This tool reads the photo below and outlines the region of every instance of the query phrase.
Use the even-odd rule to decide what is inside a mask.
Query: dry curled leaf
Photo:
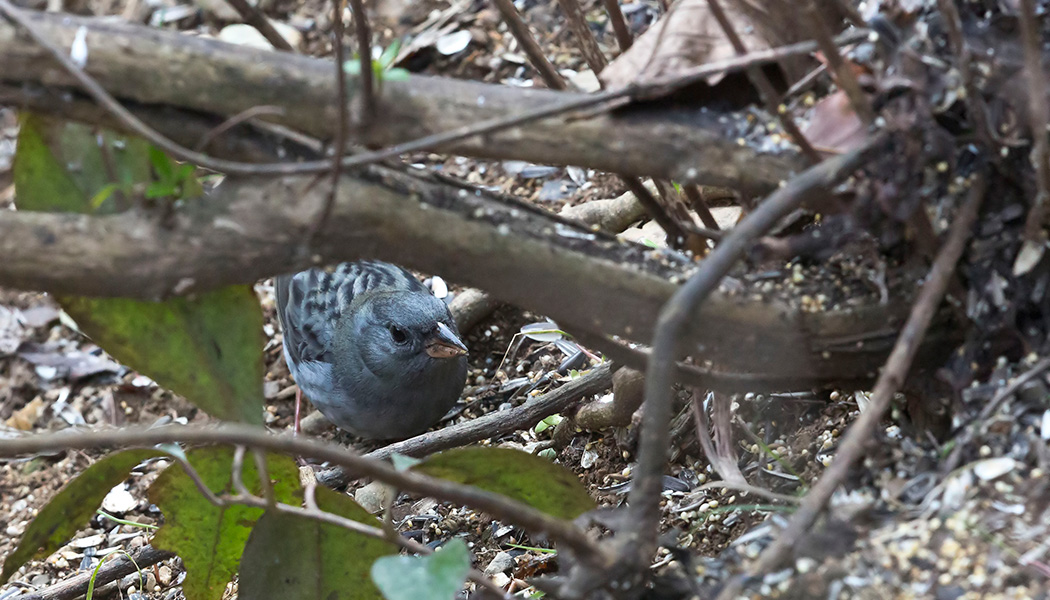
[[[600,75],[608,89],[622,88],[633,83],[644,83],[676,76],[689,69],[705,64],[732,58],[736,53],[719,23],[710,10],[707,0],[679,0],[632,45],[630,49],[615,60]],[[801,27],[785,27],[784,23],[792,23],[798,11],[788,0],[778,0],[760,3],[747,0],[723,0],[722,7],[748,51],[763,50],[797,40],[805,30]],[[802,74],[801,64],[797,59],[780,64],[791,81]],[[708,78],[707,82],[712,86],[722,78],[721,73]]]

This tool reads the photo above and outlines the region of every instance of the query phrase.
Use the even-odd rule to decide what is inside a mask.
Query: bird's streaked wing
[[[350,263],[342,263],[331,269],[311,269],[292,275],[284,275],[276,278],[275,287],[278,317],[283,331],[285,348],[290,358],[298,364],[307,361],[330,362],[329,355],[335,324],[344,310],[348,309],[356,296],[373,290],[390,289],[430,293],[428,289],[405,269],[388,263],[361,261]]]

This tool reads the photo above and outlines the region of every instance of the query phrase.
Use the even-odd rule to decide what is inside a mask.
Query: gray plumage
[[[327,418],[341,428],[366,438],[383,439],[404,437],[420,433],[438,421],[458,399],[465,383],[467,368],[464,348],[448,307],[404,268],[375,260],[341,264],[331,270],[313,269],[276,278],[277,313],[282,327],[285,360],[300,389]]]

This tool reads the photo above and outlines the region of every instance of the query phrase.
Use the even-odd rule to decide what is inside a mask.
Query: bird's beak
[[[425,346],[426,353],[433,358],[452,358],[466,354],[468,350],[462,342],[457,336],[449,327],[442,323],[438,323],[437,327],[431,337],[426,341]]]

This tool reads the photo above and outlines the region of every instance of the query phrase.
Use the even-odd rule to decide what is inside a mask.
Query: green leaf
[[[511,497],[557,517],[572,519],[587,511],[594,509],[595,505],[578,479],[572,472],[543,458],[519,451],[505,448],[473,447],[452,450],[431,456],[414,470],[436,477],[470,485]]]
[[[242,555],[239,579],[239,595],[243,598],[279,598],[283,600],[371,600],[379,597],[379,593],[368,574],[376,558],[396,553],[399,548],[390,542],[353,532],[336,525],[328,524],[294,514],[267,512],[255,525]],[[316,500],[321,510],[379,528],[381,523],[346,495],[324,488],[316,488]]]
[[[156,147],[151,145],[148,152],[149,160],[160,181],[168,183],[175,181],[175,174],[174,163],[163,151]]]
[[[409,556],[390,556],[377,559],[371,569],[372,578],[387,600],[452,600],[462,588],[470,568],[470,556],[465,543],[460,539],[453,539],[436,552],[428,556],[417,557]]]
[[[88,522],[110,490],[125,480],[134,467],[147,459],[165,455],[164,451],[144,449],[123,451],[108,455],[90,466],[58,492],[40,511],[27,528],[18,545],[6,559],[0,578],[1,585],[24,563],[33,559],[48,556],[63,545],[83,526]]]
[[[262,315],[257,300],[250,286],[232,286],[203,294],[193,299],[175,298],[160,303],[125,299],[62,298],[61,302],[64,309],[93,340],[118,360],[135,370],[146,374],[162,386],[183,396],[210,414],[219,418],[262,425],[263,419],[262,384],[264,374],[261,351],[264,343]]]
[[[547,417],[542,420],[534,426],[534,433],[541,433],[552,427],[556,427],[562,420],[561,415],[555,414]]]
[[[410,77],[410,73],[407,69],[395,67],[387,70],[384,73],[384,81],[407,81]]]
[[[401,41],[398,39],[394,39],[383,52],[377,61],[380,66],[385,69],[391,66],[399,53],[401,46]]]
[[[188,399],[216,417],[262,424],[263,337],[261,308],[249,286],[238,286],[208,293],[192,300],[179,298],[160,303],[113,299],[58,298],[66,312],[78,322],[79,328],[120,361]],[[139,183],[170,196],[177,190],[177,184],[152,182],[151,167],[174,178],[176,172],[172,160],[142,140],[95,132],[88,128],[28,115],[22,119],[14,170],[19,209],[109,213],[117,209],[114,192]]]
[[[166,181],[159,181],[148,184],[144,194],[147,199],[153,199],[169,197],[176,195],[177,190],[174,184]]]
[[[149,489],[148,498],[164,512],[165,522],[152,541],[155,547],[178,553],[188,570],[183,590],[187,600],[220,600],[226,586],[238,569],[243,551],[252,529],[263,513],[263,509],[239,505],[220,508],[209,502],[182,468],[174,466],[163,472]],[[232,471],[233,450],[225,447],[194,448],[187,453],[189,461],[207,487],[217,494],[233,494]],[[298,468],[292,458],[269,454],[267,458],[269,475],[277,501],[297,505],[301,500]],[[243,463],[243,480],[247,488],[257,495],[262,493],[254,462],[249,455]]]
[[[90,199],[89,204],[90,212],[98,211],[112,196],[120,187],[118,184],[112,183],[104,186]]]
[[[112,194],[98,206],[93,206],[91,201],[108,185],[116,185],[119,191],[135,182],[147,182],[151,180],[150,167],[147,157],[149,144],[141,139],[123,136],[82,125],[64,122],[27,113],[21,120],[14,170],[17,203],[19,210],[32,210],[108,214],[118,211],[117,194]]]
[[[84,193],[51,151],[45,138],[43,124],[39,117],[26,113],[21,119],[13,170],[13,178],[17,192],[17,205],[20,210],[48,210],[83,213],[91,212],[92,208],[87,200],[89,195]]]
[[[391,461],[395,469],[399,471],[405,471],[423,462],[421,459],[400,454],[395,452],[391,456]]]

